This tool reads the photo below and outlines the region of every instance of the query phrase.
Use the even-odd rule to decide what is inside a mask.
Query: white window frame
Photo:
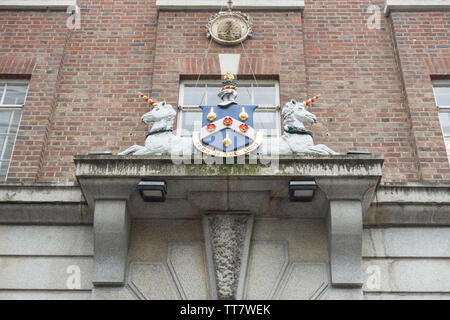
[[[20,111],[19,124],[20,125],[22,117],[22,110],[28,96],[29,88],[29,80],[22,80],[10,79],[12,80],[4,79],[0,79],[0,85],[4,85],[3,92],[0,92],[0,111]],[[25,95],[24,102],[23,104],[17,105],[3,104],[6,95],[7,85],[8,83],[21,84],[27,84],[27,89]],[[6,171],[6,174],[4,178],[0,178],[0,182],[5,180],[6,182],[9,172],[11,157],[8,162],[8,167]],[[18,129],[14,137],[14,143],[12,151],[11,158],[14,151],[18,133],[19,129]],[[0,155],[2,155],[6,146],[6,139],[2,150],[0,150]],[[0,162],[6,162],[6,160],[0,159]],[[10,123],[7,130],[11,127],[11,123]],[[4,136],[11,136],[8,133]],[[11,118],[10,122],[13,119]]]
[[[256,83],[255,81],[247,80],[240,80],[238,86],[238,95],[239,93],[239,85],[245,85],[252,84],[252,104],[254,104],[253,86],[260,85],[266,85],[270,84],[275,86],[275,105],[260,105],[254,112],[268,112],[272,111],[276,115],[277,119],[281,119],[280,116],[280,89],[278,80],[260,80]],[[177,128],[182,129],[181,127],[183,119],[183,112],[199,112],[203,111],[199,107],[199,105],[184,105],[184,89],[186,85],[192,85],[197,83],[197,81],[193,80],[185,80],[180,82],[179,91],[179,103],[178,107],[179,111],[177,117]],[[198,85],[201,86],[210,84],[214,84],[221,83],[217,80],[202,80],[198,81]],[[279,136],[281,133],[281,120],[276,122],[276,129]],[[182,136],[182,130],[177,130],[177,135]],[[207,98],[206,96],[205,105],[208,105]]]
[[[3,92],[0,93],[0,108],[21,108],[25,105],[28,94],[29,88],[29,80],[20,80],[14,79],[10,80],[6,79],[1,79],[0,81],[0,85],[5,85],[3,89]],[[9,105],[3,104],[4,99],[6,95],[7,85],[8,83],[21,84],[26,84],[27,86],[27,90],[25,94],[24,104],[14,105]]]
[[[433,80],[432,82],[433,86],[433,90],[436,104],[439,109],[450,109],[450,105],[446,106],[442,106],[438,105],[436,96],[435,85],[443,86],[441,85],[448,86],[450,89],[450,80]]]
[[[435,102],[438,109],[438,113],[450,113],[450,105],[448,106],[444,106],[438,105],[437,101],[437,97],[435,89],[435,85],[443,86],[441,85],[443,85],[450,88],[450,80],[433,80],[432,83],[433,91],[435,99]],[[444,139],[446,146],[448,145],[448,141],[450,140],[450,134],[444,132],[444,130],[442,125],[441,123],[441,128]],[[450,163],[450,149],[447,147],[447,151],[449,163]]]
[[[450,105],[446,106],[444,106],[438,105],[437,100],[436,94],[435,87],[436,84],[440,86],[445,85],[443,86],[448,86],[450,89],[450,80],[433,80],[432,82],[433,86],[433,90],[434,94],[435,102],[438,109],[438,112],[446,112],[450,113]],[[450,135],[448,134],[444,134],[444,131],[443,133],[444,137],[446,138],[450,138]]]

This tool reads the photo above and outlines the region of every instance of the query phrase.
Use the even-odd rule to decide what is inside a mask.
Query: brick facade
[[[138,90],[177,106],[180,78],[201,75],[216,79],[219,74],[218,53],[241,53],[240,77],[250,77],[253,70],[259,78],[279,78],[282,105],[290,98],[302,99],[318,94],[322,97],[311,109],[320,119],[314,129],[316,143],[324,143],[336,151],[345,153],[350,148],[364,149],[385,156],[384,181],[390,182],[427,181],[450,182],[450,171],[431,86],[432,76],[450,76],[449,55],[449,12],[392,12],[390,17],[381,16],[381,29],[369,29],[367,8],[371,3],[383,8],[385,0],[323,0],[305,1],[305,11],[253,11],[249,13],[253,21],[254,37],[244,43],[245,52],[241,46],[223,47],[206,38],[205,26],[213,12],[192,11],[182,12],[157,11],[154,0],[112,1],[78,0],[82,15],[81,30],[69,31],[66,26],[67,13],[51,11],[0,11],[0,72],[6,75],[2,68],[11,59],[25,59],[21,67],[11,74],[31,73],[30,88],[7,181],[32,181],[61,182],[74,180],[73,155],[108,149],[115,153],[133,144],[143,144],[146,128],[140,124],[140,116],[149,109],[137,96]],[[209,54],[205,62],[205,53],[210,45]]]
[[[450,12],[391,12],[391,20],[394,37],[397,48],[396,52],[400,63],[405,93],[405,100],[411,120],[412,134],[417,151],[417,160],[419,165],[420,179],[427,181],[433,181],[448,180],[450,176],[450,169],[448,165],[448,159],[440,125],[431,82],[433,77],[450,77]]]
[[[0,65],[1,76],[24,78],[31,77],[29,90],[26,104],[23,109],[22,118],[9,172],[8,181],[35,181],[42,169],[43,157],[47,144],[50,125],[56,103],[60,77],[60,68],[65,47],[69,33],[65,23],[68,16],[60,12],[20,11],[0,11]]]

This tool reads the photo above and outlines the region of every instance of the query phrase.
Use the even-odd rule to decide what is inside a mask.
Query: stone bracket
[[[330,269],[331,281],[334,287],[362,287],[363,282],[362,273],[362,233],[363,232],[361,202],[352,200],[331,200],[329,212],[327,219],[328,225],[328,229],[330,261]]]
[[[363,176],[361,177],[320,177],[316,179],[317,183],[329,200],[329,208],[327,218],[330,265],[330,276],[332,286],[336,288],[356,288],[361,289],[363,284],[362,269],[362,246],[363,224],[363,214],[368,208],[374,196],[375,191],[381,177],[379,176]]]
[[[203,224],[208,270],[210,281],[211,297],[215,300],[239,300],[243,299],[249,254],[250,243],[253,229],[253,216],[246,214],[212,214],[203,217]]]
[[[94,286],[122,286],[125,282],[126,263],[127,259],[128,245],[130,230],[130,219],[126,206],[126,200],[95,200],[94,225],[94,261],[93,282]]]

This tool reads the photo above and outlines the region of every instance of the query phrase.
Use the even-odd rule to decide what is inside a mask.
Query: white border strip
[[[0,10],[18,9],[21,10],[40,10],[44,9],[59,10],[66,10],[70,6],[76,6],[78,0],[0,0]]]
[[[415,11],[426,10],[450,10],[450,0],[386,0],[386,3],[384,12],[387,17],[392,10],[408,10],[412,11],[417,10]]]
[[[227,7],[225,0],[157,0],[156,5],[158,10],[170,11],[191,10],[220,10],[221,8],[225,10]],[[262,9],[281,10],[303,10],[305,5],[303,0],[260,0],[256,1],[252,0],[234,0],[233,9],[238,10]]]

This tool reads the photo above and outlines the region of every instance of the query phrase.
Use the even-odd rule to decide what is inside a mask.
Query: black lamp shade
[[[310,202],[313,200],[317,186],[315,182],[316,181],[307,180],[309,181],[291,181],[289,187],[289,197],[291,201],[304,202]]]
[[[141,181],[138,186],[138,189],[141,195],[141,196],[145,202],[163,202],[166,200],[167,190],[165,181]]]

